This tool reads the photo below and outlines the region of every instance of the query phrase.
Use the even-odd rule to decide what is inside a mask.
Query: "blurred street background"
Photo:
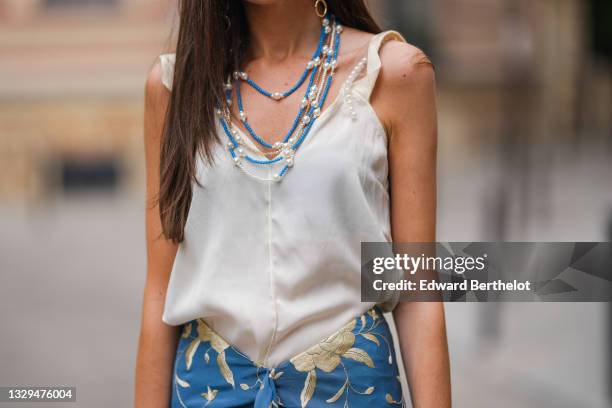
[[[157,55],[172,48],[171,34],[177,30],[174,0],[0,0],[0,386],[51,385],[77,386],[77,407],[128,407],[132,404],[134,367],[145,266],[144,231],[144,162],[142,126],[144,80]],[[429,55],[436,66],[439,112],[439,190],[438,241],[606,241],[612,237],[612,1],[606,0],[380,0],[371,3],[384,28],[396,28]],[[453,375],[454,406],[476,408],[506,407],[603,408],[612,406],[612,307],[606,303],[446,304]]]

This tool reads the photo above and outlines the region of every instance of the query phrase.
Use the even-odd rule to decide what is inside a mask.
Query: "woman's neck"
[[[287,0],[267,5],[261,5],[245,2],[246,12],[250,30],[250,57],[255,58],[265,58],[280,62],[295,56],[303,56],[309,58],[319,39],[321,26],[320,19],[315,13],[312,0]]]

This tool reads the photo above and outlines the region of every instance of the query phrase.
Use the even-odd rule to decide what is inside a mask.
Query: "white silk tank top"
[[[213,166],[198,160],[197,173],[201,186],[194,183],[192,200],[185,228],[184,240],[179,246],[170,276],[162,320],[169,325],[178,325],[201,317],[220,335],[260,366],[274,367],[323,339],[377,303],[361,301],[361,271],[360,248],[362,241],[391,241],[387,148],[387,136],[369,101],[381,68],[378,48],[387,39],[405,40],[396,31],[387,31],[372,37],[367,51],[365,73],[353,83],[349,90],[355,115],[351,115],[342,92],[325,107],[296,155],[295,165],[281,182],[263,182],[249,177],[236,167],[225,146],[226,136],[219,126],[221,144],[215,145]],[[170,91],[173,78],[174,53],[160,56],[163,83]],[[398,299],[389,297],[377,302],[386,312],[395,308]]]

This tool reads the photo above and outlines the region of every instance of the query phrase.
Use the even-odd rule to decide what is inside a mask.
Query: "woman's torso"
[[[294,166],[281,183],[259,181],[247,176],[236,167],[225,146],[226,136],[218,129],[221,142],[214,149],[214,165],[210,166],[199,160],[197,172],[200,185],[193,184],[193,196],[185,230],[185,240],[179,247],[169,282],[163,319],[168,324],[177,325],[201,317],[217,332],[258,364],[265,366],[275,366],[307,348],[373,306],[373,302],[361,302],[360,273],[361,269],[360,246],[363,241],[390,241],[387,141],[385,130],[369,102],[381,65],[378,50],[383,41],[390,39],[404,40],[396,32],[385,32],[372,37],[368,47],[365,74],[349,87],[351,104],[342,92],[328,102],[296,155]],[[174,55],[161,55],[164,84],[171,90]],[[396,299],[388,298],[378,302],[388,311],[395,305]],[[243,134],[248,144],[256,145]],[[351,116],[349,104],[356,114]]]

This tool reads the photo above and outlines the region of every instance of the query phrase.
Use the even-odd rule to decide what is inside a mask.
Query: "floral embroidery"
[[[348,323],[337,332],[290,360],[296,370],[307,374],[300,397],[301,407],[305,408],[314,394],[316,387],[317,376],[315,368],[327,373],[332,373],[341,363],[344,369],[345,381],[335,394],[325,401],[330,404],[337,402],[344,394],[345,398],[344,407],[348,407],[348,397],[349,391],[363,395],[371,395],[376,389],[373,385],[360,391],[351,384],[347,367],[342,362],[342,358],[350,359],[363,364],[370,368],[375,368],[375,364],[369,354],[364,350],[354,346],[357,334],[373,343],[378,347],[382,346],[378,336],[386,342],[388,350],[388,358],[389,364],[393,364],[391,349],[388,341],[385,336],[374,331],[378,324],[379,315],[374,308],[366,312],[371,318],[372,324],[367,328],[367,319],[365,314]],[[354,332],[358,321],[360,321],[360,331]],[[393,403],[400,403],[387,394]]]
[[[385,399],[388,404],[395,405],[400,405],[404,408],[404,402],[403,395],[400,395],[401,398],[399,400],[395,400],[391,394],[387,393],[385,396]],[[399,374],[396,378],[397,382],[400,383],[400,390],[401,388],[401,380]]]
[[[282,406],[283,402],[305,408],[325,403],[329,405],[360,408],[385,404],[403,406],[404,402],[398,376],[395,384],[391,376],[397,376],[397,367],[393,361],[393,349],[385,319],[373,308],[357,318],[353,319],[332,335],[275,368],[268,368],[257,365],[216,333],[200,318],[184,324],[175,365],[172,407],[190,408],[197,399],[202,398],[196,406],[224,407],[228,403],[244,406],[251,404],[264,408]],[[338,384],[338,388],[333,395],[321,395],[332,384]],[[317,392],[317,382],[327,385]],[[362,370],[371,371],[368,375]]]
[[[226,361],[226,350],[231,347],[226,341],[217,334],[201,319],[196,319],[197,327],[197,336],[192,337],[192,322],[185,324],[180,338],[184,339],[194,338],[185,349],[185,365],[187,372],[191,369],[194,357],[200,345],[204,343],[208,343],[209,347],[204,354],[204,359],[207,365],[210,361],[209,349],[211,348],[217,352],[216,362],[219,368],[221,374],[225,381],[233,387],[235,386],[233,373]],[[175,371],[176,394],[182,407],[186,407],[180,396],[180,392],[178,387],[185,388],[191,388],[190,383],[180,378]],[[207,386],[206,392],[200,394],[207,401],[205,406],[211,403],[217,396],[218,390]]]
[[[356,324],[356,320],[353,320],[331,336],[291,359],[290,361],[298,371],[305,372],[309,372],[317,368],[328,373],[333,371],[340,363],[341,357],[350,350],[355,341],[355,336],[352,332]]]
[[[207,404],[206,402],[205,406],[211,403],[215,398],[217,396],[218,390],[211,389],[210,386],[207,386],[207,391],[208,392],[200,394],[207,400]]]
[[[229,385],[235,386],[233,374],[226,361],[225,350],[229,348],[230,346],[225,340],[211,330],[209,326],[201,319],[197,319],[197,330],[198,336],[190,343],[185,352],[186,366],[188,371],[191,367],[194,356],[199,346],[205,342],[209,342],[211,347],[217,352],[217,356],[216,361],[222,375]],[[204,358],[207,363],[211,360],[207,349]],[[190,333],[192,327],[186,327],[185,332]]]
[[[183,388],[190,388],[190,384],[186,381],[181,379],[175,371],[174,377],[175,381],[174,380],[175,386],[175,390],[178,400],[182,407],[186,408],[186,407],[180,395],[179,388],[179,386]]]

